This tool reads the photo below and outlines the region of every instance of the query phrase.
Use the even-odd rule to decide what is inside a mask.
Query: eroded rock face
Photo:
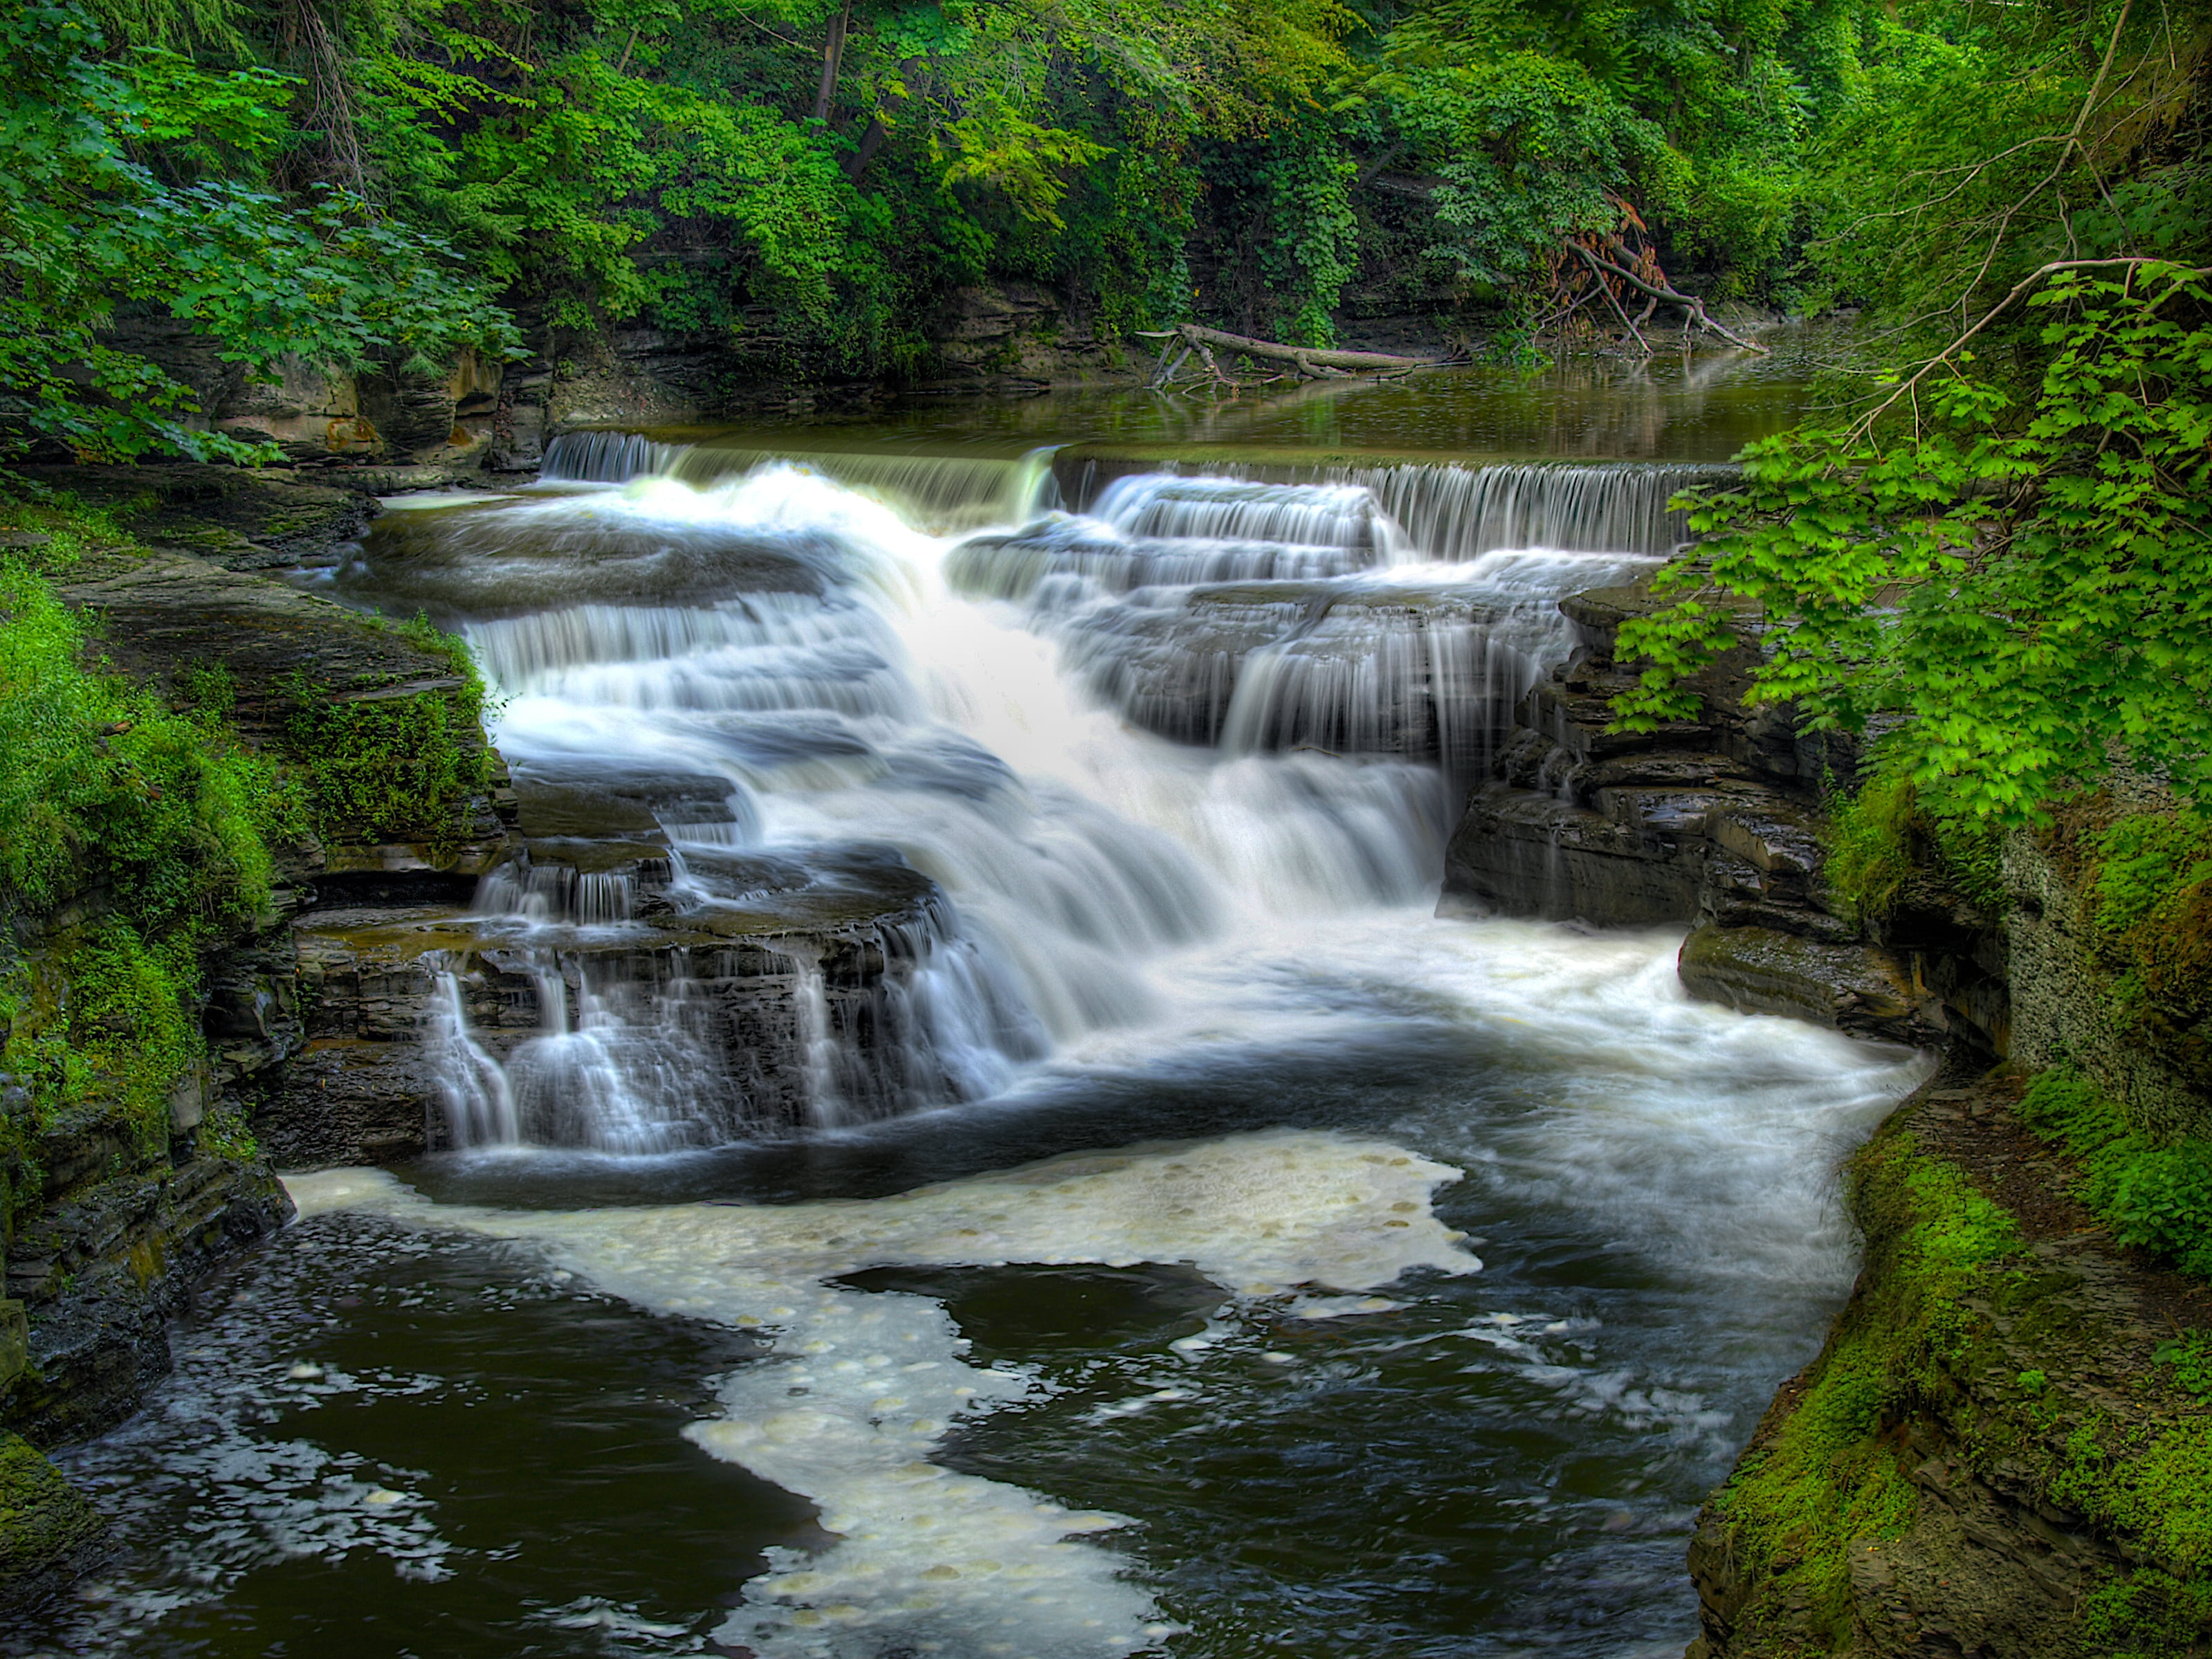
[[[902,1007],[937,924],[938,890],[887,848],[811,859],[807,866],[734,851],[720,857],[752,895],[744,903],[679,909],[667,897],[672,875],[665,845],[534,840],[499,874],[494,896],[538,895],[555,914],[598,916],[598,925],[556,929],[471,902],[326,902],[296,920],[302,996],[309,1010],[305,1049],[268,1100],[259,1121],[279,1162],[297,1169],[388,1161],[453,1145],[467,1134],[471,1064],[498,1066],[522,1138],[537,1144],[590,1146],[605,1126],[570,1117],[592,1092],[562,1070],[581,1062],[600,1068],[599,1085],[657,1097],[655,1073],[674,1069],[680,1109],[647,1126],[666,1145],[711,1145],[749,1133],[787,1132],[831,1116],[886,1115],[929,1095],[938,1080],[908,1074],[929,1057],[905,1028]],[[582,1034],[591,1048],[580,1060],[562,1034]],[[525,825],[546,829],[525,796]]]
[[[1690,925],[1680,961],[1681,980],[1692,993],[1744,1011],[1784,1014],[1864,1036],[1923,1047],[1957,1034],[1992,1052],[2003,1039],[2002,977],[1974,964],[1984,919],[1909,908],[1874,938],[1832,906],[1821,884],[1817,787],[1851,757],[1830,744],[1793,738],[1785,718],[1741,708],[1743,661],[1725,661],[1705,680],[1705,716],[1648,733],[1613,732],[1611,699],[1633,682],[1611,655],[1618,625],[1650,601],[1632,587],[1595,590],[1560,602],[1581,642],[1574,659],[1530,692],[1516,712],[1516,732],[1496,754],[1492,779],[1475,787],[1448,848],[1443,908],[1616,925]]]
[[[107,1523],[38,1449],[19,1436],[0,1429],[0,1611],[30,1607],[62,1591],[70,1580],[96,1564],[102,1552]]]

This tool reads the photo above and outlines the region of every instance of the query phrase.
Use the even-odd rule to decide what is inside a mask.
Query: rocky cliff
[[[284,800],[264,902],[188,936],[194,963],[159,983],[186,987],[188,1036],[150,1108],[103,1071],[104,1055],[159,1045],[101,1010],[88,975],[130,972],[161,945],[137,933],[94,848],[82,860],[88,878],[36,907],[13,895],[0,910],[0,1031],[10,1066],[39,1065],[68,1087],[0,1075],[0,1603],[49,1595],[98,1555],[102,1524],[42,1452],[118,1423],[169,1366],[166,1326],[210,1272],[283,1225],[290,1208],[270,1169],[388,1162],[450,1144],[447,1094],[456,1013],[486,1063],[507,1060],[533,1037],[581,1026],[587,989],[603,1002],[678,981],[687,1076],[714,1139],[807,1116],[822,1064],[809,1036],[836,1049],[835,1089],[847,1111],[899,1110],[913,1056],[900,1042],[908,981],[942,925],[936,888],[885,848],[805,867],[738,853],[748,902],[700,915],[672,904],[665,817],[692,793],[721,799],[727,781],[658,775],[584,780],[529,772],[511,780],[478,722],[484,693],[464,651],[426,623],[380,618],[314,595],[315,574],[353,555],[377,507],[369,489],[422,482],[423,471],[341,466],[263,471],[180,466],[33,470],[78,506],[46,514],[56,531],[0,532],[0,546],[46,559],[44,582],[94,628],[87,655],[190,718],[217,750],[257,757]],[[630,927],[555,951],[525,947],[513,917],[617,905]],[[533,1139],[574,1140],[560,1111],[573,1093],[550,1072],[544,1089],[518,1079],[515,1106]]]
[[[1784,711],[1744,709],[1740,696],[1746,662],[1740,653],[1705,677],[1703,718],[1644,734],[1612,731],[1611,699],[1633,679],[1613,656],[1615,632],[1649,598],[1633,587],[1594,590],[1562,601],[1580,641],[1574,657],[1523,700],[1487,780],[1476,787],[1448,848],[1443,907],[1613,925],[1686,924],[1691,929],[1680,957],[1682,980],[1694,993],[1743,1010],[1789,1014],[1859,1036],[1923,1046],[1960,1040],[1992,1054],[2002,1045],[2008,1018],[2002,981],[1985,943],[1991,923],[1949,893],[1931,892],[1875,927],[1862,927],[1822,881],[1821,798],[1850,775],[1856,756],[1846,744],[1800,738]]]

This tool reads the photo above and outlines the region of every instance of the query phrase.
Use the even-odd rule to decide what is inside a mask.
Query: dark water
[[[956,447],[1003,453],[1043,443],[1142,447],[1186,454],[1193,446],[1279,453],[1285,460],[1382,454],[1468,459],[1592,459],[1726,461],[1747,441],[1784,429],[1804,416],[1807,384],[1835,342],[1821,331],[1776,331],[1771,356],[1701,349],[1689,360],[1666,354],[1644,362],[1575,359],[1538,372],[1483,367],[1428,372],[1396,380],[1309,383],[1297,388],[1263,387],[1228,398],[1119,392],[1060,392],[1001,401],[915,398],[859,420],[779,424],[725,436],[732,443],[768,434],[793,449],[812,443]],[[723,428],[669,430],[669,437],[715,437]]]

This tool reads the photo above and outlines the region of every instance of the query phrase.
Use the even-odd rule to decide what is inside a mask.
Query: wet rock
[[[170,1368],[166,1329],[196,1281],[240,1249],[274,1231],[291,1214],[290,1204],[265,1163],[195,1154],[172,1163],[166,1158],[79,1185],[52,1200],[21,1224],[7,1257],[7,1289],[27,1305],[30,1369],[7,1401],[10,1425],[46,1443],[100,1431],[134,1411],[144,1388]]]
[[[268,570],[294,566],[305,556],[362,532],[374,511],[374,504],[363,491],[335,486],[322,476],[282,468],[247,469],[206,463],[123,466],[38,466],[19,469],[40,483],[72,494],[91,505],[114,509],[125,528],[150,544],[189,555],[228,571]]]
[[[1489,784],[1476,788],[1447,848],[1443,908],[1446,913],[1516,915],[1626,926],[1686,922],[1698,914],[1703,853],[1693,839],[1647,823],[1623,823],[1595,810],[1501,784]]]
[[[1905,966],[1881,947],[1861,943],[1826,943],[1764,927],[1705,926],[1692,931],[1677,958],[1681,981],[1692,994],[1745,1012],[1784,1014],[1863,1037],[1919,1047],[1935,1046],[1947,1035],[1948,1024],[1940,1001],[1916,987]]]
[[[275,380],[245,383],[224,398],[218,425],[224,432],[247,441],[274,442],[291,463],[317,463],[337,458],[374,457],[385,452],[386,438],[363,408],[354,377],[325,369],[289,353],[278,360]]]
[[[1654,603],[1639,585],[1594,589],[1559,602],[1581,641],[1575,657],[1531,692],[1516,713],[1516,732],[1497,750],[1490,780],[1477,784],[1449,844],[1441,910],[1500,913],[1607,925],[1695,924],[1680,957],[1682,982],[1692,993],[1743,1010],[1784,1014],[1864,1036],[1919,1045],[1960,1039],[1994,1053],[2008,1030],[2009,1001],[1987,919],[1960,916],[1933,928],[1918,915],[1891,918],[1879,935],[1832,906],[1823,884],[1819,793],[1843,752],[1791,732],[1787,711],[1746,711],[1740,702],[1747,664],[1740,652],[1701,680],[1701,717],[1649,732],[1613,732],[1613,700],[1634,682],[1612,655],[1618,627]]]
[[[904,1074],[918,1050],[902,1040],[908,988],[940,924],[939,890],[890,848],[811,849],[805,863],[744,849],[689,848],[685,866],[723,896],[672,905],[665,844],[543,839],[488,885],[487,902],[573,916],[584,877],[596,878],[611,913],[596,927],[555,927],[460,904],[325,906],[301,915],[295,926],[307,1043],[270,1092],[257,1126],[268,1148],[288,1168],[386,1162],[451,1144],[450,1090],[465,1081],[452,1024],[456,1001],[477,1052],[507,1069],[526,1131],[544,1144],[579,1144],[575,1089],[538,1088],[533,1079],[562,1054],[539,1040],[588,1028],[617,1066],[627,1044],[643,1042],[678,1073],[699,1145],[810,1121],[823,1081],[809,1042],[823,1037],[838,1052],[840,1109],[877,1116],[941,1081]]]

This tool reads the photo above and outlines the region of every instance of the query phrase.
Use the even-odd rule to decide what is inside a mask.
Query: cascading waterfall
[[[768,446],[709,441],[699,444],[671,459],[672,477],[696,488],[711,489],[767,465],[792,464],[894,505],[910,523],[944,532],[1021,521],[1040,508],[1058,505],[1058,489],[1052,474],[1050,449],[1036,448],[1014,455],[937,454],[869,449],[784,449]]]
[[[592,429],[557,434],[547,443],[538,475],[546,481],[622,483],[635,477],[665,471],[685,445],[658,441],[635,432]]]
[[[1586,469],[1522,469],[1497,500],[1461,489],[1472,528],[1441,508],[1437,468],[1310,483],[1142,475],[1114,481],[1087,514],[1052,508],[1046,458],[817,453],[799,463],[711,445],[649,452],[594,433],[562,452],[563,471],[672,465],[618,489],[410,517],[394,568],[478,613],[466,633],[503,707],[498,738],[523,804],[531,856],[486,878],[477,905],[483,968],[538,1010],[534,1029],[493,1032],[471,1014],[496,1000],[447,972],[441,1021],[454,1140],[647,1152],[861,1121],[993,1093],[1055,1046],[1159,1016],[1145,963],[1259,917],[1413,901],[1436,878],[1453,791],[1482,769],[1510,706],[1571,644],[1555,599],[1648,563],[1638,552],[1496,551],[1450,559],[1501,522],[1616,532],[1661,483],[1607,495]],[[524,586],[574,600],[520,609],[504,597]],[[1018,524],[947,543],[949,527]]]
[[[1298,511],[1382,526],[1381,533],[1423,560],[1460,563],[1497,550],[1541,548],[1663,555],[1688,537],[1687,514],[1669,508],[1671,498],[1686,489],[1727,487],[1741,476],[1733,465],[1654,462],[1449,462],[1291,467],[1207,460],[1189,477],[1175,471],[1125,475],[1096,485],[1096,465],[1079,469],[1073,495],[1082,510],[1139,538],[1159,525],[1170,534],[1226,537],[1240,533],[1214,526],[1249,525],[1252,539],[1290,542],[1305,538],[1267,532],[1271,509],[1277,526],[1289,527]]]

